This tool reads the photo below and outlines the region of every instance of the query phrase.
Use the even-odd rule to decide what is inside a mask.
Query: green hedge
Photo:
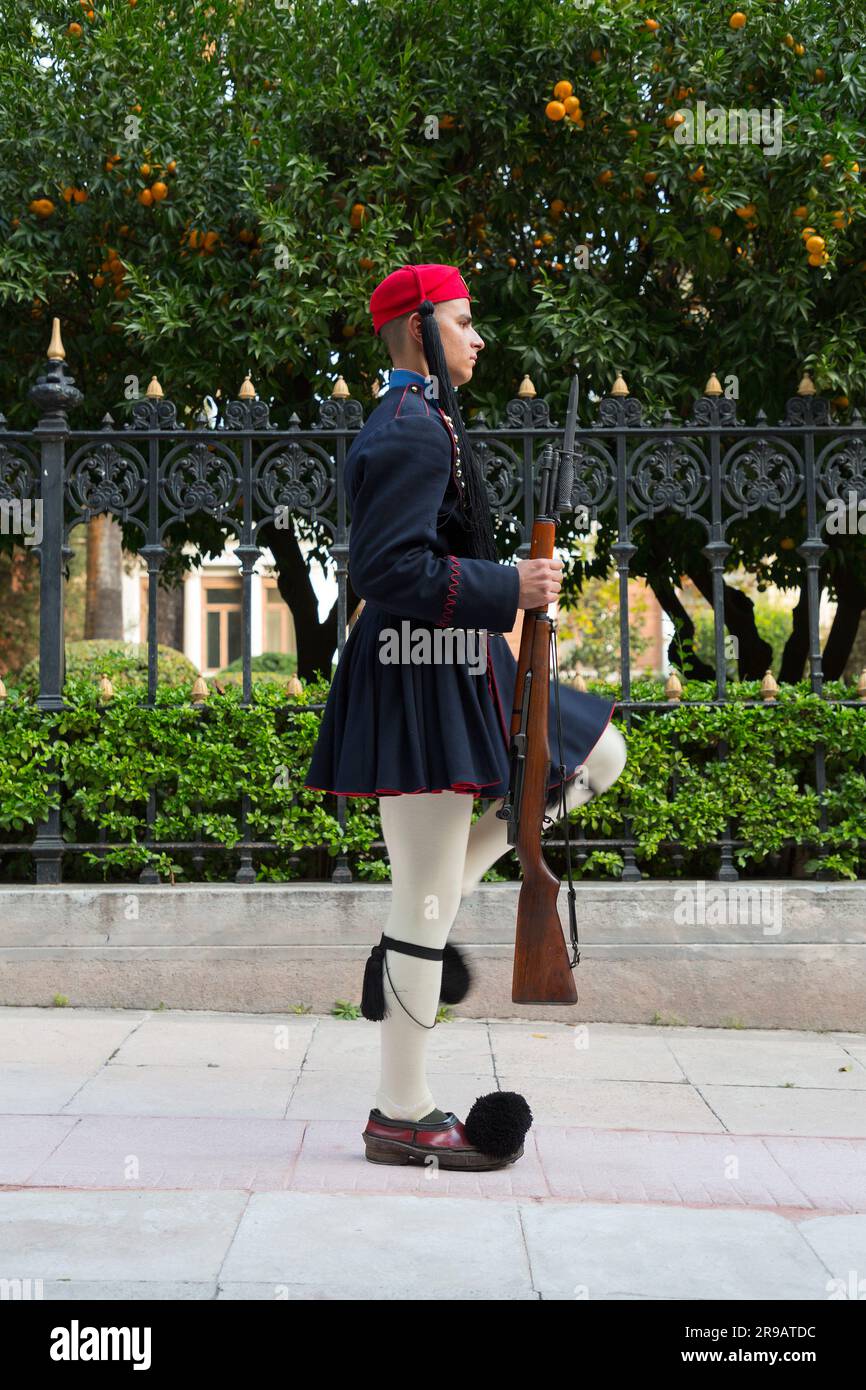
[[[104,674],[118,687],[147,685],[148,665],[147,643],[126,643],[113,639],[91,639],[65,643],[66,681],[80,679],[98,679]],[[194,681],[198,674],[197,668],[181,651],[159,644],[157,650],[158,679],[160,684],[175,687]],[[18,677],[8,676],[6,684],[35,699],[39,692],[39,662],[38,657],[23,667]]]
[[[148,861],[165,877],[231,880],[239,860],[230,851],[241,838],[240,791],[249,794],[251,837],[274,840],[278,848],[253,856],[259,879],[327,878],[342,848],[357,877],[387,880],[387,861],[370,847],[381,835],[376,798],[348,798],[345,831],[340,833],[333,797],[301,787],[321,716],[307,705],[325,700],[327,686],[310,684],[290,705],[281,689],[264,683],[254,688],[252,707],[244,709],[234,686],[197,708],[189,700],[191,684],[160,688],[154,710],[141,706],[142,688],[121,688],[110,702],[102,703],[93,680],[69,680],[67,710],[43,714],[27,699],[13,695],[0,706],[0,843],[27,842],[56,799],[48,760],[53,748],[63,784],[62,823],[67,839],[91,842],[103,830],[122,847],[105,853],[68,857],[63,874],[69,881],[134,878]],[[734,836],[747,842],[733,857],[743,876],[763,876],[777,867],[768,858],[791,840],[796,852],[784,871],[806,874],[815,870],[815,843],[826,847],[825,869],[849,880],[863,876],[866,835],[866,706],[838,708],[811,694],[807,682],[781,689],[776,704],[748,708],[742,701],[760,697],[758,682],[735,684],[725,707],[691,707],[687,701],[714,696],[706,682],[686,682],[681,704],[636,714],[628,738],[629,760],[621,777],[606,795],[571,813],[590,839],[618,837],[625,814],[638,843],[637,860],[645,877],[713,877],[719,854],[706,842],[722,835],[730,817]],[[142,847],[150,789],[157,789],[156,834],[166,841],[202,836],[220,848],[207,853],[200,873],[187,850],[153,852]],[[578,875],[618,877],[622,855],[602,850],[589,854]],[[829,828],[820,831],[821,800],[814,788],[814,744],[825,742],[828,789],[823,798]],[[7,881],[32,877],[29,855],[0,856],[0,872]],[[663,700],[660,680],[636,680],[634,699]],[[519,877],[515,856],[502,858],[490,878]],[[842,682],[830,682],[827,696],[852,699],[856,691]],[[682,841],[681,858],[660,847],[663,840]],[[730,745],[726,762],[718,761],[715,749],[722,738]],[[595,684],[592,689],[618,699],[618,688]],[[562,863],[551,850],[551,863],[561,873]]]
[[[297,655],[277,652],[265,652],[251,658],[250,670],[253,681],[273,681],[284,685],[288,677],[297,673]],[[243,659],[242,656],[218,672],[218,678],[223,682],[242,684],[243,676]]]

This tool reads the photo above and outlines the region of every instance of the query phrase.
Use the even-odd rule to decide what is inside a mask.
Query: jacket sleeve
[[[483,559],[442,555],[437,540],[437,516],[451,477],[451,448],[447,433],[433,417],[419,416],[396,417],[375,434],[359,465],[364,469],[352,509],[348,565],[352,585],[358,595],[396,613],[443,626],[482,627],[507,633],[515,624],[518,609],[519,575],[516,567]]]

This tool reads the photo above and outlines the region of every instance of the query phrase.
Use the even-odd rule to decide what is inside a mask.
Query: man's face
[[[476,358],[485,345],[483,340],[473,326],[469,299],[464,297],[439,303],[436,307],[436,318],[445,357],[453,385],[457,388],[469,381],[473,374]]]

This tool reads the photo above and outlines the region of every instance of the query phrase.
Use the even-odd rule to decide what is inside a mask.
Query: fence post
[[[40,441],[40,494],[42,513],[42,542],[37,548],[40,559],[40,658],[38,707],[44,711],[57,711],[63,708],[62,690],[65,676],[63,567],[72,550],[64,547],[64,510],[66,437],[69,432],[67,410],[84,399],[66,366],[59,319],[54,317],[47,367],[27,393],[42,413],[33,433]],[[50,811],[46,820],[37,827],[33,848],[37,883],[54,884],[61,882],[63,841],[59,806]],[[56,763],[52,758],[49,769],[56,774]]]

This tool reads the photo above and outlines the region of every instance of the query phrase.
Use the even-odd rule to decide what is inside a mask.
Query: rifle
[[[570,925],[573,958],[570,963],[556,904],[561,881],[551,871],[542,852],[541,837],[547,801],[550,758],[548,735],[550,662],[553,654],[555,682],[558,674],[556,667],[555,621],[548,616],[547,607],[525,611],[517,668],[511,725],[510,771],[509,788],[498,817],[508,821],[508,843],[516,847],[523,877],[518,903],[511,1002],[531,1004],[574,1004],[578,998],[572,971],[579,961],[574,885],[572,879],[568,819],[565,809],[565,771],[562,756],[558,682],[554,687],[559,744],[560,804],[564,818]],[[561,515],[572,510],[574,441],[577,422],[579,384],[575,373],[571,383],[562,450],[549,443],[542,452],[539,510],[532,527],[530,558],[553,558],[556,531]]]

